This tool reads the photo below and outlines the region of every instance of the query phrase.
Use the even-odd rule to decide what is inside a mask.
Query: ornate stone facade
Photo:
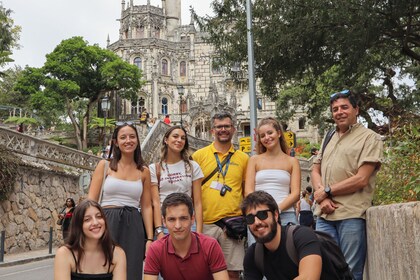
[[[205,42],[204,38],[207,34],[196,29],[193,19],[188,25],[180,25],[181,9],[181,0],[163,0],[161,8],[150,5],[150,1],[142,0],[143,4],[136,5],[133,0],[128,1],[122,0],[119,36],[119,40],[109,45],[108,41],[108,48],[130,63],[139,67],[146,83],[140,91],[136,102],[118,101],[122,109],[118,114],[120,118],[137,118],[144,108],[154,117],[161,120],[168,113],[173,123],[180,123],[181,118],[185,127],[189,129],[190,134],[199,138],[210,140],[210,118],[217,111],[224,110],[232,113],[235,118],[239,137],[250,136],[250,123],[249,119],[250,111],[246,72],[240,69],[220,66],[217,62],[218,57],[212,46]],[[275,103],[262,96],[257,84],[257,113],[258,119],[268,116],[275,116]],[[306,137],[313,138],[317,137],[316,133],[305,130]],[[289,123],[289,128],[294,130],[297,126],[298,119]],[[181,85],[185,91],[182,96],[178,89]],[[112,96],[117,99],[116,92]]]

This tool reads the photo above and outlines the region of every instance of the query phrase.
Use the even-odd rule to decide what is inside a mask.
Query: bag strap
[[[325,149],[327,145],[330,141],[334,134],[335,133],[336,129],[332,128],[334,129],[329,130],[326,135],[323,142],[322,150],[322,154],[324,154]]]
[[[258,270],[264,275],[264,247],[263,243],[256,242],[254,254],[254,261],[256,265]]]
[[[160,184],[161,170],[160,163],[158,162],[155,163],[156,174],[158,185],[158,189],[160,189]]]
[[[215,169],[203,180],[201,184],[202,186],[210,179],[216,174],[219,169],[219,168],[218,164]],[[221,167],[223,168],[225,164],[226,164],[229,159],[230,161],[230,159],[234,153],[230,152],[228,156],[221,162]]]
[[[295,265],[298,266],[298,258],[296,248],[294,242],[294,231],[300,226],[291,224],[286,227],[286,250],[288,255]]]
[[[103,195],[103,188],[104,184],[107,174],[109,163],[106,159],[105,161],[104,171],[103,178],[103,179],[100,192],[99,196],[98,203],[101,204]]]

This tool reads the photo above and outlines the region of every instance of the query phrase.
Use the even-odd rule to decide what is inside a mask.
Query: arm
[[[229,276],[227,270],[223,270],[216,273],[211,274],[213,275],[213,279],[216,280],[229,280]]]
[[[160,201],[158,185],[155,183],[151,183],[151,194],[152,198],[153,214],[154,226],[157,227],[162,226],[162,219]],[[163,237],[164,237],[164,233],[162,232],[156,237],[159,239]]]
[[[127,276],[126,265],[126,257],[125,253],[121,247],[116,246],[113,255],[113,263],[115,263],[115,265],[112,274],[113,272],[113,280],[126,280]]]
[[[54,279],[57,280],[70,280],[71,278],[71,262],[73,259],[70,252],[68,248],[63,246],[58,249],[54,260]]]
[[[153,216],[151,192],[151,188],[150,173],[149,169],[145,167],[143,171],[143,192],[141,196],[141,199],[140,204],[141,202],[142,215],[146,231],[146,235],[145,238],[148,239],[153,239]],[[146,243],[146,253],[151,243],[152,242],[148,241]]]
[[[322,182],[321,171],[321,164],[319,163],[314,163],[312,167],[311,177],[313,188],[314,194],[315,196],[315,191],[319,189],[319,188],[323,188]]]
[[[331,190],[331,194],[334,196],[349,194],[353,193],[367,186],[370,178],[375,171],[378,163],[368,162],[360,166],[356,174],[340,182],[330,185]],[[320,185],[319,184],[319,188],[314,193],[315,200],[319,203],[328,197],[324,190],[324,186]]]
[[[299,265],[299,275],[295,278],[293,279],[298,280],[319,280],[321,275],[322,267],[322,259],[320,255],[308,255],[306,256],[300,260]]]
[[[91,199],[97,202],[98,202],[101,189],[104,178],[103,179],[105,164],[105,160],[101,160],[97,165],[93,174],[89,189],[88,195],[88,199]]]
[[[156,280],[159,278],[157,277],[159,276],[155,275],[144,274],[144,278],[142,279],[147,280]]]
[[[256,172],[257,156],[255,155],[256,156],[252,156],[248,161],[246,173],[245,183],[244,196],[245,197],[247,196],[251,193],[255,191],[255,180]]]
[[[202,233],[203,225],[202,201],[201,190],[201,183],[203,179],[204,178],[201,178],[194,181],[193,182],[192,192],[193,196],[194,207],[195,215],[195,219],[198,233]]]
[[[289,158],[292,162],[291,178],[290,187],[290,194],[280,203],[279,204],[279,208],[281,211],[289,209],[291,207],[299,200],[301,184],[301,172],[299,162],[296,158]]]

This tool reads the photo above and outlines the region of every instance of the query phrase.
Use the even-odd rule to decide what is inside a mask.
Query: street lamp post
[[[103,112],[104,118],[104,135],[103,148],[103,152],[102,157],[105,158],[106,156],[106,145],[107,147],[106,140],[106,123],[107,113],[110,108],[110,101],[108,97],[106,95],[101,101],[101,107]]]
[[[180,85],[176,88],[178,89],[178,93],[180,100],[180,120],[181,126],[183,126],[182,111],[183,99],[184,91],[184,87],[181,85]]]

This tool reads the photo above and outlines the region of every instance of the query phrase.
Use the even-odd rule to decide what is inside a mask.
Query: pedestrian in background
[[[93,174],[88,196],[88,198],[98,201],[102,192],[102,199],[101,204],[108,222],[110,232],[113,240],[123,248],[127,257],[127,280],[134,280],[142,279],[143,265],[143,261],[145,253],[153,240],[153,221],[151,197],[150,173],[142,157],[139,138],[137,131],[133,123],[129,122],[117,122],[112,137],[112,143],[110,152],[113,156],[110,160],[108,169],[108,164],[107,160],[101,160],[98,164]]]
[[[69,232],[70,223],[72,219],[73,213],[75,206],[75,202],[73,198],[67,198],[62,211],[61,211],[59,215],[59,219],[62,219],[62,223],[61,226],[63,238],[65,241],[67,237]]]
[[[168,233],[166,229],[162,227],[161,205],[166,197],[170,194],[176,192],[185,193],[193,199],[196,226],[195,231],[202,233],[203,220],[202,215],[201,183],[203,176],[200,166],[195,161],[190,160],[188,139],[185,129],[180,126],[172,126],[166,132],[161,143],[161,154],[159,162],[151,164],[149,167],[151,176],[154,221],[155,229],[155,233],[158,238],[161,238]]]
[[[171,122],[170,117],[167,113],[167,115],[165,115],[165,117],[163,121],[165,121],[163,122],[169,125]]]
[[[98,279],[105,280],[126,280],[126,259],[124,251],[112,241],[102,209],[99,204],[91,200],[85,200],[76,207],[71,224],[70,234],[65,245],[59,248],[56,253],[54,263],[54,280]]]
[[[313,215],[313,213],[311,209],[313,204],[307,191],[303,189],[302,194],[300,199],[297,203],[297,207],[296,212],[299,218],[299,224],[304,226],[313,227],[314,220]]]

